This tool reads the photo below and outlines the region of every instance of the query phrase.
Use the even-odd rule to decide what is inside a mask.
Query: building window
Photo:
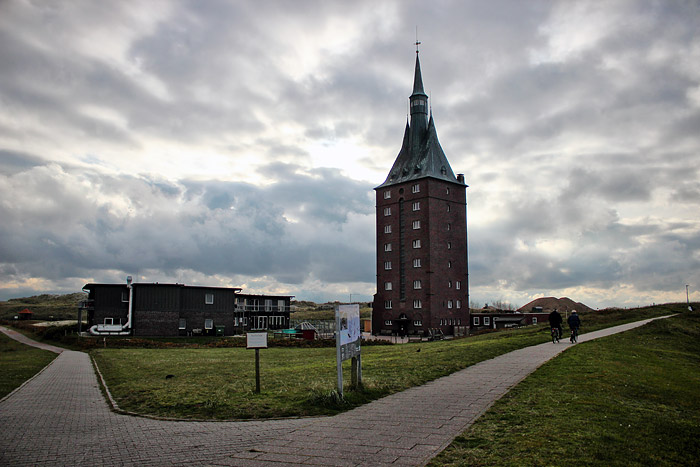
[[[456,308],[459,309],[461,308],[461,300],[456,300]]]
[[[440,321],[440,326],[444,325],[444,321],[442,318]]]
[[[538,317],[533,317],[532,320],[532,324],[535,325],[536,325],[538,321],[537,318]]]
[[[392,320],[385,320],[384,324],[386,325],[384,326],[391,326],[393,325]]]
[[[446,206],[447,212],[450,212],[451,211],[451,207],[450,204],[447,204]]]
[[[421,240],[419,239],[415,239],[417,240],[413,240],[413,248],[416,249],[421,248]]]
[[[392,282],[385,282],[385,290],[387,291],[391,291],[392,289]]]
[[[459,290],[461,289],[461,281],[456,281],[456,289]]]
[[[392,309],[392,300],[386,300],[385,303],[385,309]]]
[[[186,319],[180,318],[179,320],[179,324],[178,329],[181,330],[185,330],[186,328]]]
[[[414,280],[413,284],[413,288],[417,290],[422,288],[422,285],[421,280]]]
[[[384,210],[384,216],[390,216],[391,214],[391,207],[385,207]]]
[[[384,264],[384,269],[386,270],[390,270],[392,269],[392,265],[391,261],[386,261]]]
[[[286,311],[286,304],[284,300],[278,300],[278,311]]]
[[[413,325],[416,327],[421,327],[422,325],[422,320],[414,320]]]
[[[121,292],[121,302],[128,302],[129,300],[129,291],[127,290]]]
[[[447,249],[451,249],[452,245],[451,246],[451,242],[447,242]]]
[[[390,225],[385,225],[384,229],[384,233],[387,234],[393,233],[392,232],[392,226]]]
[[[451,223],[447,223],[446,229],[449,231],[451,230]]]
[[[214,302],[214,294],[212,293],[206,293],[205,296],[205,304],[213,304]]]
[[[420,202],[413,202],[412,206],[412,210],[415,211],[419,211],[420,209]]]
[[[452,281],[448,281],[448,288],[452,288]]]
[[[205,321],[204,328],[208,330],[214,329],[213,328],[213,319],[205,319]]]
[[[446,189],[446,194],[449,195],[450,193],[450,189],[448,186]]]
[[[458,323],[456,324],[461,325],[461,319],[458,319]]]
[[[490,317],[484,317],[484,325],[490,325]]]
[[[414,309],[418,309],[422,308],[421,300],[417,299],[414,299],[413,303],[413,307]]]
[[[391,192],[390,190],[386,190],[384,193],[384,199],[390,199],[391,197]]]
[[[450,261],[448,261],[448,268],[451,268],[452,266],[452,262]]]
[[[417,258],[413,260],[413,267],[416,268],[420,268],[421,266],[421,262],[420,258]]]
[[[453,307],[453,302],[452,300],[448,300],[447,306],[448,304],[448,309],[452,309]]]
[[[266,299],[265,302],[265,311],[272,311],[272,300],[270,299]]]
[[[479,318],[480,317],[473,317],[473,324],[474,326],[478,326],[480,325]]]
[[[419,193],[420,191],[420,185],[418,184],[416,184],[412,186],[412,193]]]
[[[412,226],[414,230],[420,229],[420,220],[414,220],[412,224]]]
[[[386,243],[384,246],[384,250],[385,252],[389,252],[392,251],[392,244],[390,243]]]

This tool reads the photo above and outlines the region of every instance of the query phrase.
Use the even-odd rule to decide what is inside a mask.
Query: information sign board
[[[253,349],[268,348],[267,338],[268,336],[267,332],[248,332],[247,335],[247,349]]]

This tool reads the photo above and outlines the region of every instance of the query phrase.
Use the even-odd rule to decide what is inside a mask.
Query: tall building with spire
[[[372,327],[374,334],[425,335],[438,330],[447,335],[453,335],[456,328],[469,326],[469,298],[466,205],[466,185],[462,174],[455,175],[439,143],[427,95],[424,91],[420,63],[417,50],[413,90],[410,98],[410,120],[406,126],[401,149],[385,181],[376,188],[377,290],[374,300]]]

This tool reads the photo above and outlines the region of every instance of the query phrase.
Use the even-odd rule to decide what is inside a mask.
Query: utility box
[[[216,327],[215,325],[216,332],[216,336],[224,336],[225,330],[225,326],[223,325],[217,325]]]

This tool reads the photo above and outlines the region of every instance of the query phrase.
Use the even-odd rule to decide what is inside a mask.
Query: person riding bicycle
[[[572,314],[569,316],[567,321],[570,328],[572,332],[575,332],[578,336],[578,332],[581,322],[576,310],[572,310]]]
[[[549,318],[550,328],[556,328],[558,331],[558,339],[563,335],[562,324],[563,320],[561,315],[560,315],[555,308],[549,315],[548,320]]]

